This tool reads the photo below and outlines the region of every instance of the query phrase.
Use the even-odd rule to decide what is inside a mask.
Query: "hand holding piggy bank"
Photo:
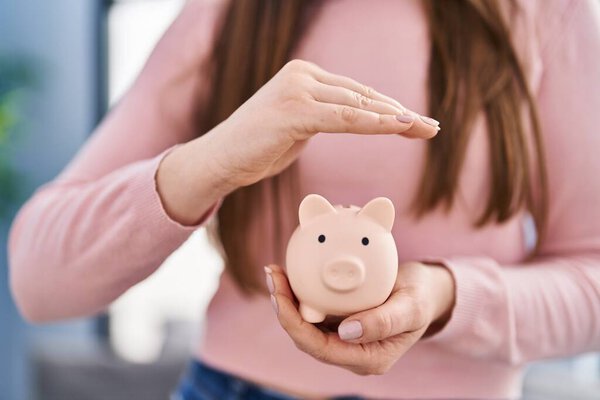
[[[291,288],[299,301],[299,312],[304,320],[311,323],[317,323],[323,321],[327,315],[343,316],[379,306],[388,298],[393,288],[397,275],[398,257],[394,239],[391,233],[395,214],[393,203],[388,198],[380,197],[369,201],[362,209],[355,206],[333,206],[323,197],[315,194],[311,194],[304,198],[299,207],[299,216],[300,224],[291,237],[287,248],[286,261],[287,273]]]

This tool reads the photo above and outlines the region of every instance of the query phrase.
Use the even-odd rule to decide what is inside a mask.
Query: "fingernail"
[[[266,278],[266,283],[270,294],[274,294],[275,292],[275,288],[273,278],[271,274],[272,270],[270,268],[266,267],[265,266]]]
[[[404,114],[400,114],[396,115],[396,117],[397,120],[402,123],[410,123],[414,122],[414,118],[412,115]]]
[[[357,320],[346,322],[341,324],[338,329],[338,334],[342,340],[353,340],[361,337],[363,333],[363,329],[361,323]]]
[[[274,311],[275,311],[276,315],[278,315],[278,306],[277,301],[274,295],[271,295],[270,297],[272,306]]]
[[[436,127],[438,127],[440,123],[436,120],[432,118],[424,116],[420,116],[420,119],[427,124]]]

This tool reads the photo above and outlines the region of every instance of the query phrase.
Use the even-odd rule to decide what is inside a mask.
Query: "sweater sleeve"
[[[531,360],[570,355],[582,352],[600,350],[600,180],[597,176],[600,172],[600,132],[595,118],[600,108],[600,70],[597,65],[600,54],[600,9],[598,1],[571,1],[560,16],[560,35],[554,35],[543,48],[542,54],[544,69],[540,88],[537,95],[549,178],[549,216],[547,236],[536,259],[520,265],[501,265],[488,257],[451,257],[440,261],[454,274],[456,285],[456,301],[452,316],[444,329],[429,339],[454,351],[475,357],[513,364],[520,364]]]
[[[193,80],[182,86],[179,74],[188,66],[201,65],[209,50],[217,13],[215,7],[199,0],[187,2],[182,12],[160,41],[134,85],[96,130],[75,158],[56,179],[38,190],[19,212],[11,229],[9,240],[10,283],[16,303],[25,317],[36,322],[88,315],[101,310],[130,287],[150,275],[178,247],[217,210],[221,199],[203,199],[205,215],[197,226],[182,226],[168,216],[156,189],[155,176],[160,162],[172,147],[193,137],[193,114],[206,100],[207,74],[201,69]],[[177,100],[171,104],[160,104],[165,98]]]

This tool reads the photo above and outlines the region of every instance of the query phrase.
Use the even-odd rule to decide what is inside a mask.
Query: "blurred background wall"
[[[22,59],[36,74],[36,86],[27,97],[20,134],[11,150],[12,160],[16,169],[22,174],[23,180],[20,188],[25,196],[37,186],[55,176],[81,145],[98,117],[97,99],[89,94],[96,92],[96,78],[95,31],[98,4],[94,1],[68,0],[36,1],[0,0],[0,56],[6,59]],[[0,399],[25,399],[28,393],[30,375],[27,362],[29,342],[32,336],[48,331],[70,335],[79,335],[90,330],[93,325],[88,321],[53,325],[40,330],[26,327],[17,314],[8,292],[5,242],[10,216],[1,220],[0,235],[0,339]]]

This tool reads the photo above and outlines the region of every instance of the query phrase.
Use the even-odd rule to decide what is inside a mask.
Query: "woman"
[[[26,319],[37,322],[94,314],[149,274],[197,228],[215,216],[214,236],[226,256],[227,267],[208,311],[206,333],[178,393],[181,398],[275,398],[359,395],[374,398],[518,398],[523,367],[528,361],[600,349],[600,182],[595,176],[600,169],[600,137],[593,116],[600,103],[600,18],[597,2],[568,0],[519,2],[481,1],[266,1],[208,2],[192,0],[162,39],[136,82],[64,172],[34,195],[17,217],[10,238],[11,281],[15,299]],[[395,290],[383,306],[347,317],[340,325],[315,326],[302,322],[282,268],[284,245],[296,223],[297,205],[306,193],[320,193],[334,203],[362,205],[377,195],[391,198],[398,213],[393,231],[401,260]],[[537,225],[537,243],[526,228],[530,214]]]

